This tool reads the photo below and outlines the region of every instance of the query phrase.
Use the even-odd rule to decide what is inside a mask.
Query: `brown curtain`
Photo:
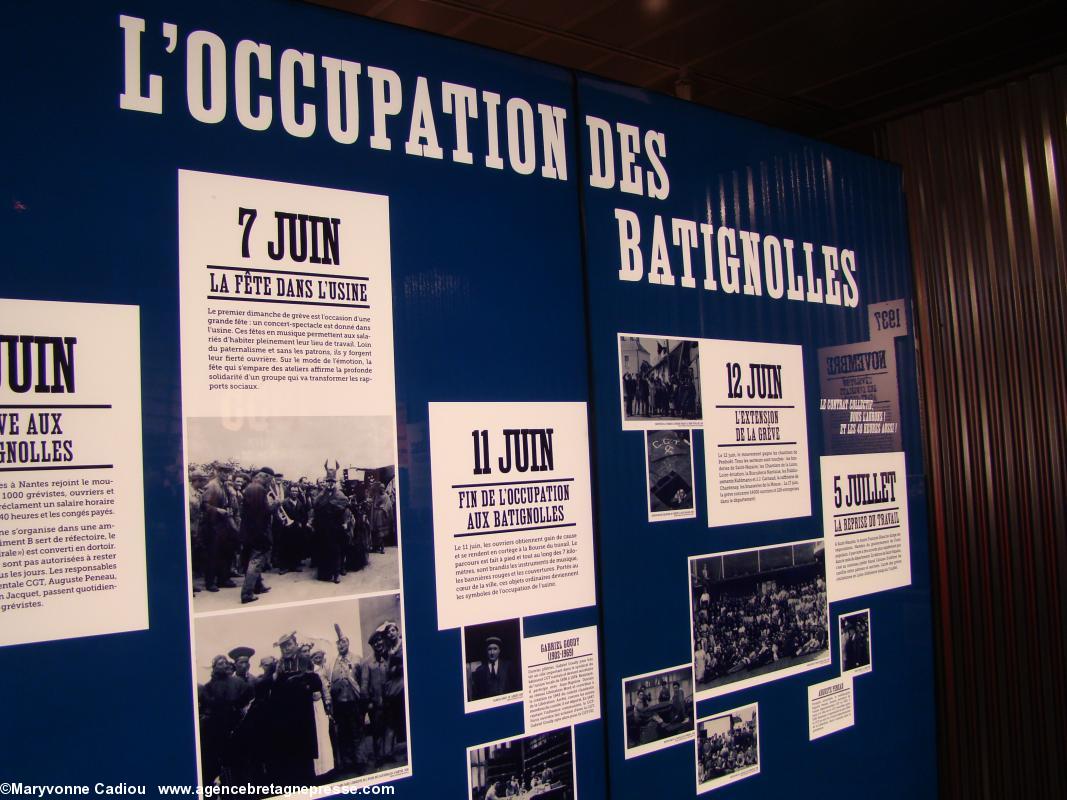
[[[1067,624],[1067,289],[1065,251],[1065,205],[1067,201],[1067,67],[886,124],[879,134],[881,155],[902,165],[916,282],[917,329],[925,419],[934,576],[942,798],[981,799],[1067,797],[1067,737],[1065,631]]]

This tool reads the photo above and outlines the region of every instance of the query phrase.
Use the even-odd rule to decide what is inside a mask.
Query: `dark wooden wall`
[[[1067,623],[1067,319],[1067,67],[888,123],[879,135],[881,155],[902,164],[916,279],[917,336],[920,350],[930,496],[938,661],[941,794],[945,799],[1067,798],[1067,661],[1064,654]]]

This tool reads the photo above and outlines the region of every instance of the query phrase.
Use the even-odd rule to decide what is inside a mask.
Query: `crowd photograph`
[[[802,542],[690,558],[691,617],[694,673],[699,698],[714,696],[830,663],[825,553],[822,540]]]
[[[560,730],[503,740],[468,749],[469,786],[471,800],[501,800],[505,798],[553,800],[575,800],[575,786],[572,727]]]
[[[870,611],[865,610],[848,614],[844,614],[839,617],[839,640],[842,673],[863,674],[871,671],[872,664],[870,632]]]
[[[188,525],[195,613],[223,610],[258,602],[263,605],[399,589],[399,542],[396,476],[392,419],[387,417],[324,418],[320,417],[277,417],[255,421],[191,417],[187,422],[188,460]]]
[[[521,702],[523,685],[521,618],[517,618],[463,627],[462,633],[465,693],[468,712],[512,702]]]
[[[697,721],[696,737],[697,793],[705,792],[718,787],[759,773],[759,732],[757,703]]]
[[[629,758],[688,740],[694,729],[693,674],[691,664],[624,679],[623,686],[626,732],[626,757]]]
[[[407,719],[404,647],[399,594],[393,594],[199,618],[194,631],[202,786],[323,785],[385,772],[392,774],[407,765]]]
[[[648,503],[649,521],[676,518],[689,518],[695,515],[695,495],[693,489],[693,461],[690,430],[680,429],[655,429],[645,431]]]
[[[640,423],[651,421],[677,421],[700,421],[702,412],[700,394],[700,365],[697,341],[655,337],[619,336],[619,348],[622,410],[624,423],[639,423],[628,427],[642,427]]]

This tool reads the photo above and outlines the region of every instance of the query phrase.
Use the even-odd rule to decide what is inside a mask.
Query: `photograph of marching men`
[[[695,518],[696,512],[693,485],[693,458],[691,444],[691,431],[682,429],[654,429],[645,431],[646,484],[649,523],[671,519]]]
[[[407,716],[403,637],[399,594],[384,595],[202,617],[195,620],[194,657],[202,785],[323,785],[360,778],[359,783],[379,782],[408,774]]]
[[[217,612],[257,602],[261,605],[388,591],[399,589],[399,540],[392,418],[384,417],[321,417],[211,418],[187,419],[188,506],[194,614]]]
[[[626,678],[622,682],[626,732],[625,741],[625,757],[631,758],[691,740],[694,729],[693,665],[686,664],[675,667]]]
[[[618,334],[620,369],[620,395],[623,429],[630,430],[664,427],[696,427],[702,424],[700,388],[700,364],[697,340]]]
[[[822,539],[690,557],[689,562],[692,634],[697,700],[716,696],[830,664],[830,654],[824,541]]]
[[[842,614],[839,618],[839,643],[841,658],[841,674],[861,675],[871,672],[873,667],[871,646],[870,623],[870,612],[868,608],[854,613]]]
[[[760,773],[759,743],[758,704],[754,704],[735,709],[698,720],[695,746],[697,793],[703,793]]]
[[[522,623],[520,618],[463,627],[461,635],[465,693],[465,713],[470,713],[494,707],[523,701],[522,668]]]
[[[573,728],[569,727],[555,731],[501,740],[467,748],[470,800],[491,800],[541,798],[545,800],[576,800],[576,787],[573,754]]]

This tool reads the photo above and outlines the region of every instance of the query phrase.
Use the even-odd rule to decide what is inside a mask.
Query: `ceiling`
[[[1067,61],[1067,2],[1043,0],[992,3],[979,0],[795,0],[788,2],[765,0],[313,0],[323,5],[495,48],[677,96],[786,129],[865,150],[873,149],[872,131],[880,122]]]

